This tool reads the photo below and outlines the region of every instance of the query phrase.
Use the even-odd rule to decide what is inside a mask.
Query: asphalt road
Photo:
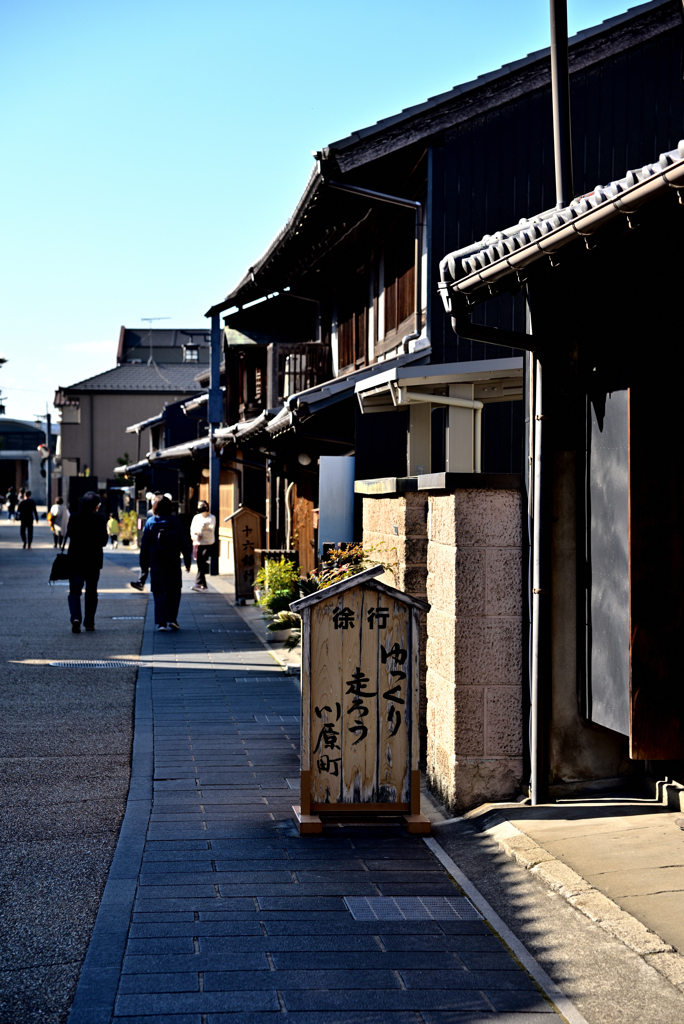
[[[140,650],[143,620],[117,621],[113,616],[144,615],[147,599],[128,587],[138,555],[124,549],[106,554],[100,586],[101,596],[94,633],[71,634],[66,598],[68,587],[46,585],[54,553],[51,532],[44,521],[38,524],[32,550],[22,550],[18,524],[7,522],[4,512],[0,525],[0,625],[2,664],[0,671],[0,766],[2,773],[0,808],[0,1017],[1,1024],[56,1024],[66,1020],[113,854],[125,806],[129,780],[135,668],[59,668],[48,665],[52,660],[119,658],[135,660]]]

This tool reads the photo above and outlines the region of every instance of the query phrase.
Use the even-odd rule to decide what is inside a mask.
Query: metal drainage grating
[[[48,582],[48,585],[57,586],[69,586],[70,584],[68,580],[54,580]]]
[[[108,660],[70,660],[66,661],[55,661],[49,663],[50,667],[66,668],[77,667],[104,668],[129,667],[140,668],[140,663],[136,661]]]
[[[145,616],[112,616],[113,620],[121,621],[128,620],[144,620]]]
[[[352,897],[343,897],[348,908],[355,920],[366,921],[382,920],[391,921],[414,920],[458,920],[471,921],[482,920],[482,916],[466,897],[425,896],[421,897]]]

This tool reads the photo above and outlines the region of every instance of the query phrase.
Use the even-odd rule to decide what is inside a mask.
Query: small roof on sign
[[[383,574],[385,570],[381,564],[362,571],[335,584],[317,591],[290,604],[290,609],[298,613],[327,599],[343,593],[359,585],[368,585],[372,588],[402,603],[426,612],[430,610],[429,604],[378,581],[376,577]]]
[[[246,506],[240,506],[239,508],[229,515],[225,517],[223,521],[226,522],[230,520],[240,514],[240,513],[247,512],[265,519],[265,515]]]

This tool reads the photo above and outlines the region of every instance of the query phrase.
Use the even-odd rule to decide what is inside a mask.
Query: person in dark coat
[[[158,631],[176,630],[180,629],[177,619],[182,587],[182,579],[180,561],[182,556],[186,572],[190,571],[192,556],[192,547],[188,532],[173,511],[172,501],[164,495],[156,498],[153,504],[153,515],[148,517],[143,530],[140,545],[140,565],[143,573],[149,571],[151,578],[151,588],[154,600],[156,627]]]
[[[73,632],[80,633],[81,621],[81,594],[85,585],[85,616],[83,623],[87,632],[95,629],[94,620],[98,601],[97,586],[103,563],[103,549],[107,542],[106,518],[98,513],[100,498],[98,494],[92,491],[84,494],[81,504],[81,511],[70,517],[67,529],[69,569],[69,591],[68,600]]]
[[[38,516],[36,504],[31,495],[31,491],[27,490],[24,497],[19,503],[17,511],[20,519],[20,531],[24,549],[31,549],[33,536],[33,522],[38,520]]]

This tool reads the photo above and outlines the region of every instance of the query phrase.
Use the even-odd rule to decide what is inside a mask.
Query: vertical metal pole
[[[48,513],[52,503],[52,497],[51,493],[52,467],[51,446],[52,442],[51,419],[51,415],[46,405],[46,444],[48,451],[48,457],[46,461],[46,501]]]
[[[221,338],[220,317],[216,315],[211,318],[210,383],[208,401],[209,436],[212,440],[215,432],[222,420],[222,399],[220,387]],[[209,454],[209,499],[210,511],[216,518],[216,540],[210,556],[210,575],[218,575],[219,550],[218,533],[220,522],[220,460],[215,452],[213,443],[210,443]]]
[[[417,203],[415,214],[415,224],[414,279],[414,332],[419,336],[422,329],[421,319],[422,299],[422,206]]]
[[[534,387],[533,508],[532,521],[532,621],[531,625],[530,690],[531,707],[530,714],[530,792],[531,804],[535,805],[539,802],[540,792],[540,726],[541,722],[539,672],[540,623],[541,573],[541,494],[542,462],[542,368],[539,360],[535,358]]]
[[[551,69],[556,192],[557,209],[568,206],[574,195],[572,165],[570,106],[569,68],[566,0],[550,0],[551,56]]]

